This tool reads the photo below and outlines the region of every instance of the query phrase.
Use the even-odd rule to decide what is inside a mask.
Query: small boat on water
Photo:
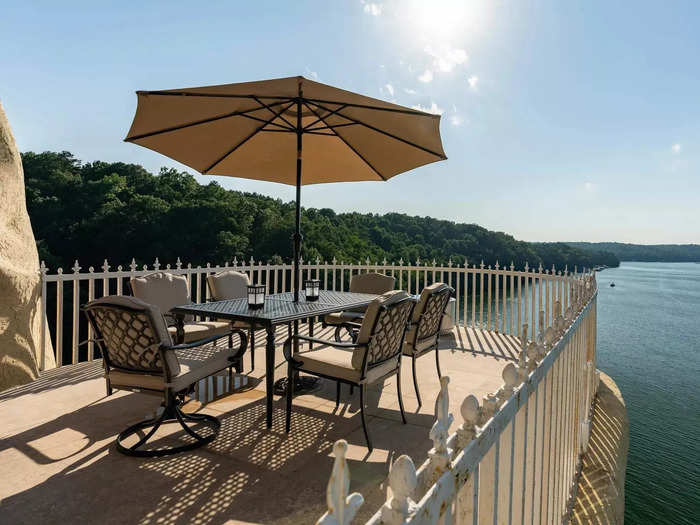
[[[613,282],[611,282],[610,285],[610,287],[615,287],[615,283]]]

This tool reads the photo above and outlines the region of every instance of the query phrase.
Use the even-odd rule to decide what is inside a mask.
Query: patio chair
[[[342,343],[299,335],[292,336],[284,342],[283,351],[288,364],[286,403],[286,432],[290,431],[292,403],[294,392],[294,374],[299,371],[336,381],[336,410],[339,405],[341,382],[360,388],[360,406],[361,418],[368,449],[373,450],[366,422],[364,406],[367,386],[396,374],[399,404],[403,423],[406,423],[401,392],[400,373],[402,345],[410,317],[416,302],[406,292],[397,290],[388,292],[375,299],[369,306],[353,343]],[[292,348],[295,342],[303,340],[320,344],[321,348],[301,354],[293,355]]]
[[[380,295],[394,289],[395,283],[395,278],[393,277],[374,272],[370,273],[351,275],[349,288],[349,292],[375,294]],[[350,334],[355,328],[355,324],[362,322],[365,311],[365,308],[358,308],[326,315],[323,320],[322,327],[335,326],[335,331],[334,336],[337,342],[342,342],[341,336],[343,328]]]
[[[197,448],[214,440],[220,426],[218,419],[209,415],[184,413],[181,408],[186,395],[198,381],[227,368],[231,378],[231,367],[240,361],[247,342],[245,331],[236,331],[242,340],[241,348],[209,347],[209,352],[202,351],[201,347],[227,335],[216,335],[190,343],[174,345],[164,317],[158,308],[134,297],[122,296],[108,296],[93,301],[82,307],[94,331],[96,343],[101,351],[109,395],[113,388],[153,394],[163,397],[162,412],[154,418],[134,424],[120,433],[116,440],[117,451],[127,455],[145,457],[163,456]],[[177,421],[194,441],[175,447],[148,449],[143,448],[161,425],[170,421]],[[205,437],[187,425],[187,421],[206,425],[211,430]],[[136,434],[140,437],[132,446],[125,445],[124,440]],[[191,349],[201,349],[191,353]]]
[[[230,322],[210,320],[197,321],[192,315],[176,316],[170,313],[171,309],[176,306],[192,303],[189,288],[188,280],[185,276],[164,272],[156,272],[143,276],[130,278],[130,283],[133,296],[149,304],[157,306],[165,317],[170,334],[176,344],[193,342],[205,338],[231,334],[233,327]],[[231,346],[231,337],[228,344]]]
[[[210,294],[212,300],[217,301],[230,299],[247,298],[247,286],[251,283],[247,274],[233,270],[225,270],[218,273],[207,276],[207,284]],[[259,327],[243,321],[233,321],[232,326],[239,329],[247,329],[249,332],[250,344],[251,372],[255,367],[254,353],[255,347],[255,328]]]
[[[416,374],[416,359],[434,349],[438,377],[441,377],[438,347],[442,318],[450,298],[454,291],[451,287],[443,283],[435,283],[422,289],[418,304],[413,311],[411,322],[408,329],[403,346],[403,355],[411,357],[412,365],[413,380],[419,408],[422,404]]]

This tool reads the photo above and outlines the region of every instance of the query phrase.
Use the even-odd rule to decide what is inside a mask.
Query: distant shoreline
[[[622,262],[683,262],[700,263],[700,244],[663,244],[647,245],[611,242],[566,242],[571,246],[587,251],[604,251],[612,253]]]

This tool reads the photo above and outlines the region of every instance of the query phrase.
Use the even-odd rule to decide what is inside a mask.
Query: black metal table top
[[[321,290],[317,301],[307,301],[301,291],[299,302],[294,302],[294,296],[292,292],[288,292],[266,296],[264,307],[260,309],[250,309],[246,298],[227,300],[205,303],[184,305],[173,308],[173,313],[207,316],[222,319],[253,321],[257,324],[268,325],[281,324],[314,316],[318,316],[349,309],[367,306],[377,295],[369,294]]]

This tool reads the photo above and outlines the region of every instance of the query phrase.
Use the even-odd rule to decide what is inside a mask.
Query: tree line
[[[199,184],[191,174],[164,167],[156,176],[136,164],[99,162],[83,163],[69,152],[22,153],[28,208],[41,259],[52,269],[70,267],[77,258],[83,267],[100,266],[105,258],[112,264],[128,265],[133,256],[139,264],[151,264],[156,257],[163,263],[180,260],[194,264],[220,264],[234,259],[276,262],[290,261],[292,256],[291,236],[294,230],[294,203],[257,194],[224,189],[217,183]],[[612,253],[600,250],[584,250],[565,243],[532,243],[520,241],[505,233],[491,231],[477,225],[397,213],[375,214],[355,213],[337,213],[327,208],[304,208],[302,212],[303,247],[302,256],[306,260],[357,262],[366,260],[395,262],[419,260],[456,263],[514,264],[520,268],[527,262],[530,266],[591,267],[598,265],[617,266],[620,260]]]

